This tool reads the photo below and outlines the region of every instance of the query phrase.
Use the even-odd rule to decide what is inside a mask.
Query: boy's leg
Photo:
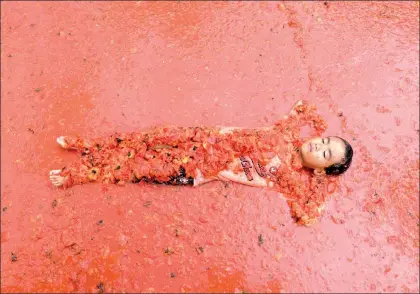
[[[101,173],[100,169],[96,167],[88,168],[87,166],[78,164],[79,165],[75,165],[69,166],[59,170],[51,170],[49,174],[50,180],[55,187],[69,187],[75,185],[91,182],[97,181],[99,178]]]
[[[84,155],[91,153],[93,151],[99,151],[104,148],[117,148],[115,147],[124,148],[133,148],[137,150],[137,152],[145,152],[147,148],[146,144],[144,142],[147,136],[147,133],[128,133],[124,134],[115,134],[108,136],[97,138],[90,139],[86,139],[75,136],[62,136],[58,137],[56,141],[62,148],[76,150],[80,152]]]
[[[88,140],[73,136],[61,136],[56,139],[56,140],[59,145],[63,148],[66,149],[70,149],[77,150],[81,152],[86,150],[96,145],[94,140]]]

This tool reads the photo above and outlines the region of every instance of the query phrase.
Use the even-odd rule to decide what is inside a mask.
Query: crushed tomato
[[[99,138],[87,141],[77,138],[68,143],[82,152],[81,166],[70,166],[64,169],[62,174],[69,177],[68,185],[92,181],[123,184],[130,182],[151,181],[162,183],[170,183],[181,173],[187,178],[196,178],[197,168],[204,177],[213,177],[223,170],[228,169],[233,160],[243,156],[247,156],[258,159],[263,166],[276,156],[280,158],[282,163],[275,173],[274,178],[274,188],[283,194],[288,200],[292,215],[298,223],[308,225],[316,221],[326,200],[328,184],[336,180],[331,177],[314,176],[313,173],[303,168],[298,150],[303,141],[300,137],[300,130],[305,125],[309,125],[313,131],[312,135],[321,135],[328,126],[320,115],[316,113],[316,107],[307,103],[295,107],[296,115],[289,116],[275,124],[273,128],[259,129],[236,129],[229,133],[220,133],[221,128],[211,127],[192,127],[158,126],[147,132],[117,134],[104,138]]]

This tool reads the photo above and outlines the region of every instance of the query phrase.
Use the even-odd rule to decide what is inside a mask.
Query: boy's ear
[[[314,169],[314,171],[313,171],[316,176],[326,175],[325,174],[325,169],[316,168],[318,169]]]

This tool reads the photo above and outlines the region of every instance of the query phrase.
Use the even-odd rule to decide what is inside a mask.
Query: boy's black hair
[[[339,175],[343,173],[350,167],[352,160],[353,154],[353,150],[350,144],[345,140],[343,138],[337,137],[343,141],[345,145],[345,150],[344,159],[339,163],[334,164],[326,168],[325,169],[326,174],[329,175],[335,175],[335,176]]]

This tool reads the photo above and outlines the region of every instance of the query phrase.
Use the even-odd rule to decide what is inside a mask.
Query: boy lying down
[[[327,126],[324,120],[316,112],[316,108],[306,102],[298,101],[287,116],[273,126],[252,129],[231,127],[188,127],[160,126],[147,131],[135,133],[117,134],[107,137],[91,139],[84,139],[76,137],[62,136],[57,139],[58,144],[65,149],[73,149],[81,152],[81,161],[77,164],[70,165],[58,170],[50,170],[50,180],[55,187],[69,187],[73,185],[94,182],[119,184],[144,182],[157,184],[198,186],[216,180],[229,181],[256,187],[274,189],[280,192],[287,199],[293,218],[301,225],[310,225],[315,223],[321,212],[327,199],[327,185],[339,175],[345,172],[351,164],[353,153],[352,147],[347,141],[337,136],[321,137]],[[307,124],[313,129],[313,137],[304,139],[300,138],[300,129]]]

